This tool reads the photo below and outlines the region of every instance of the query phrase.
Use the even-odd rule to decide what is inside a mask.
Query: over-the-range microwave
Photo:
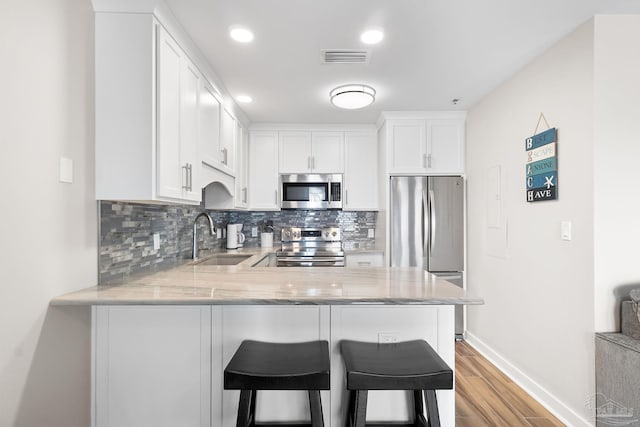
[[[281,174],[280,181],[281,209],[343,209],[342,185],[343,174]]]

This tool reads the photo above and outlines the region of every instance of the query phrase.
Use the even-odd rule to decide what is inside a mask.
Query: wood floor
[[[466,342],[457,342],[456,347],[456,427],[517,427],[521,426],[532,427],[546,427],[565,426],[560,421],[482,356]]]

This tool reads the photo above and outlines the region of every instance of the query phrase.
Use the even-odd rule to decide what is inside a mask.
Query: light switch
[[[572,222],[570,221],[562,221],[561,224],[561,239],[564,240],[568,241],[572,240]]]
[[[251,236],[253,237],[257,237],[258,235],[258,228],[257,226],[253,226],[252,228],[251,226]]]
[[[59,170],[59,182],[66,183],[73,183],[73,163],[72,159],[67,158],[63,157],[60,157]]]
[[[154,233],[153,236],[153,244],[154,250],[156,250],[160,249],[160,237],[159,233]]]
[[[369,228],[368,231],[368,238],[374,238],[375,234],[375,229],[371,228]]]

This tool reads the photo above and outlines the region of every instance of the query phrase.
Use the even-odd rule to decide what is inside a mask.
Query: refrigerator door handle
[[[428,227],[426,216],[425,216],[428,209],[427,204],[427,198],[425,193],[423,190],[422,194],[421,207],[421,234],[423,253],[426,254],[427,252],[427,246],[428,242],[425,238],[425,232],[427,231]]]
[[[429,190],[429,204],[428,202],[429,210],[429,217],[430,221],[429,234],[429,249],[430,253],[434,251],[435,247],[435,240],[436,228],[437,224],[436,222],[436,218],[434,214],[435,208],[435,199],[433,190]]]

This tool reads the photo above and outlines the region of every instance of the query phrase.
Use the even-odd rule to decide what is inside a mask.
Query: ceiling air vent
[[[369,63],[370,57],[370,51],[366,50],[333,49],[327,49],[325,50],[321,50],[321,62],[331,64],[352,64]]]

